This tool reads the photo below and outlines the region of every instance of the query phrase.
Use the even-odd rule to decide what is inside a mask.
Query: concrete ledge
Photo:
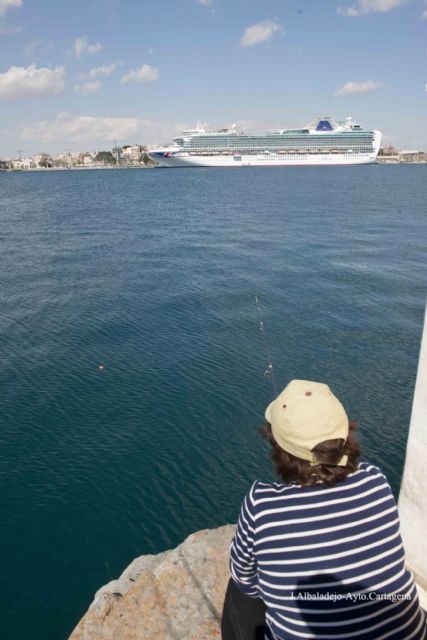
[[[425,475],[425,466],[427,458],[427,308],[426,314],[418,368],[410,427],[408,437],[405,464],[398,504],[401,526],[401,532],[405,548],[407,564],[414,573],[417,584],[423,589],[427,591],[427,494],[423,479]]]

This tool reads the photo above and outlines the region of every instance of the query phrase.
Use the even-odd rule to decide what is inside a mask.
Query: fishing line
[[[268,366],[264,374],[264,377],[269,377],[271,381],[273,394],[273,398],[276,398],[278,394],[276,382],[272,362],[270,349],[262,316],[258,297],[255,296],[256,305],[261,334],[263,341],[265,351],[267,358],[267,362]]]

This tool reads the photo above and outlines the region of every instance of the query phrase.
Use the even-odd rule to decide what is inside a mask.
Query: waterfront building
[[[131,162],[139,162],[141,158],[142,146],[138,144],[133,144],[131,145],[126,145],[121,148],[121,157],[123,160],[127,160]]]
[[[93,162],[96,156],[96,152],[84,152],[79,154],[79,164],[83,166],[90,166]]]
[[[33,157],[23,157],[18,159],[14,159],[10,161],[11,168],[15,170],[26,170],[35,169],[38,165]]]
[[[400,162],[427,162],[427,155],[425,152],[417,150],[403,150],[398,153]]]

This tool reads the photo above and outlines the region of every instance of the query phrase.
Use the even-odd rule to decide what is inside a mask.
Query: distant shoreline
[[[16,169],[12,168],[6,169],[0,169],[0,173],[7,173],[12,172],[17,173],[67,171],[82,171],[105,170],[129,170],[127,169],[138,170],[154,169],[161,168],[157,165],[123,166],[111,166],[113,165],[103,166],[94,166],[54,167],[47,168],[43,167],[39,167],[22,169]],[[427,165],[427,161],[392,161],[377,159],[377,161],[371,165],[391,165],[395,166],[420,165],[424,164]]]
[[[5,172],[15,172],[19,173],[36,172],[68,171],[74,171],[81,170],[85,171],[90,170],[113,170],[136,169],[152,169],[157,167],[151,166],[141,165],[143,166],[96,166],[86,167],[82,166],[72,167],[54,167],[46,168],[42,167],[23,169],[4,169],[0,171]]]

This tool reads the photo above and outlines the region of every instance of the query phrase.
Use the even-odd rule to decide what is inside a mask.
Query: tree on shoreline
[[[155,166],[156,163],[152,160],[149,157],[146,151],[145,150],[142,154],[141,152],[140,161],[141,163],[147,166]]]
[[[49,156],[45,155],[39,160],[39,167],[44,168],[52,168],[53,166],[53,162],[51,158]]]
[[[94,160],[95,163],[98,163],[108,165],[114,165],[116,164],[116,160],[112,153],[109,151],[101,151],[99,152],[98,152]]]

